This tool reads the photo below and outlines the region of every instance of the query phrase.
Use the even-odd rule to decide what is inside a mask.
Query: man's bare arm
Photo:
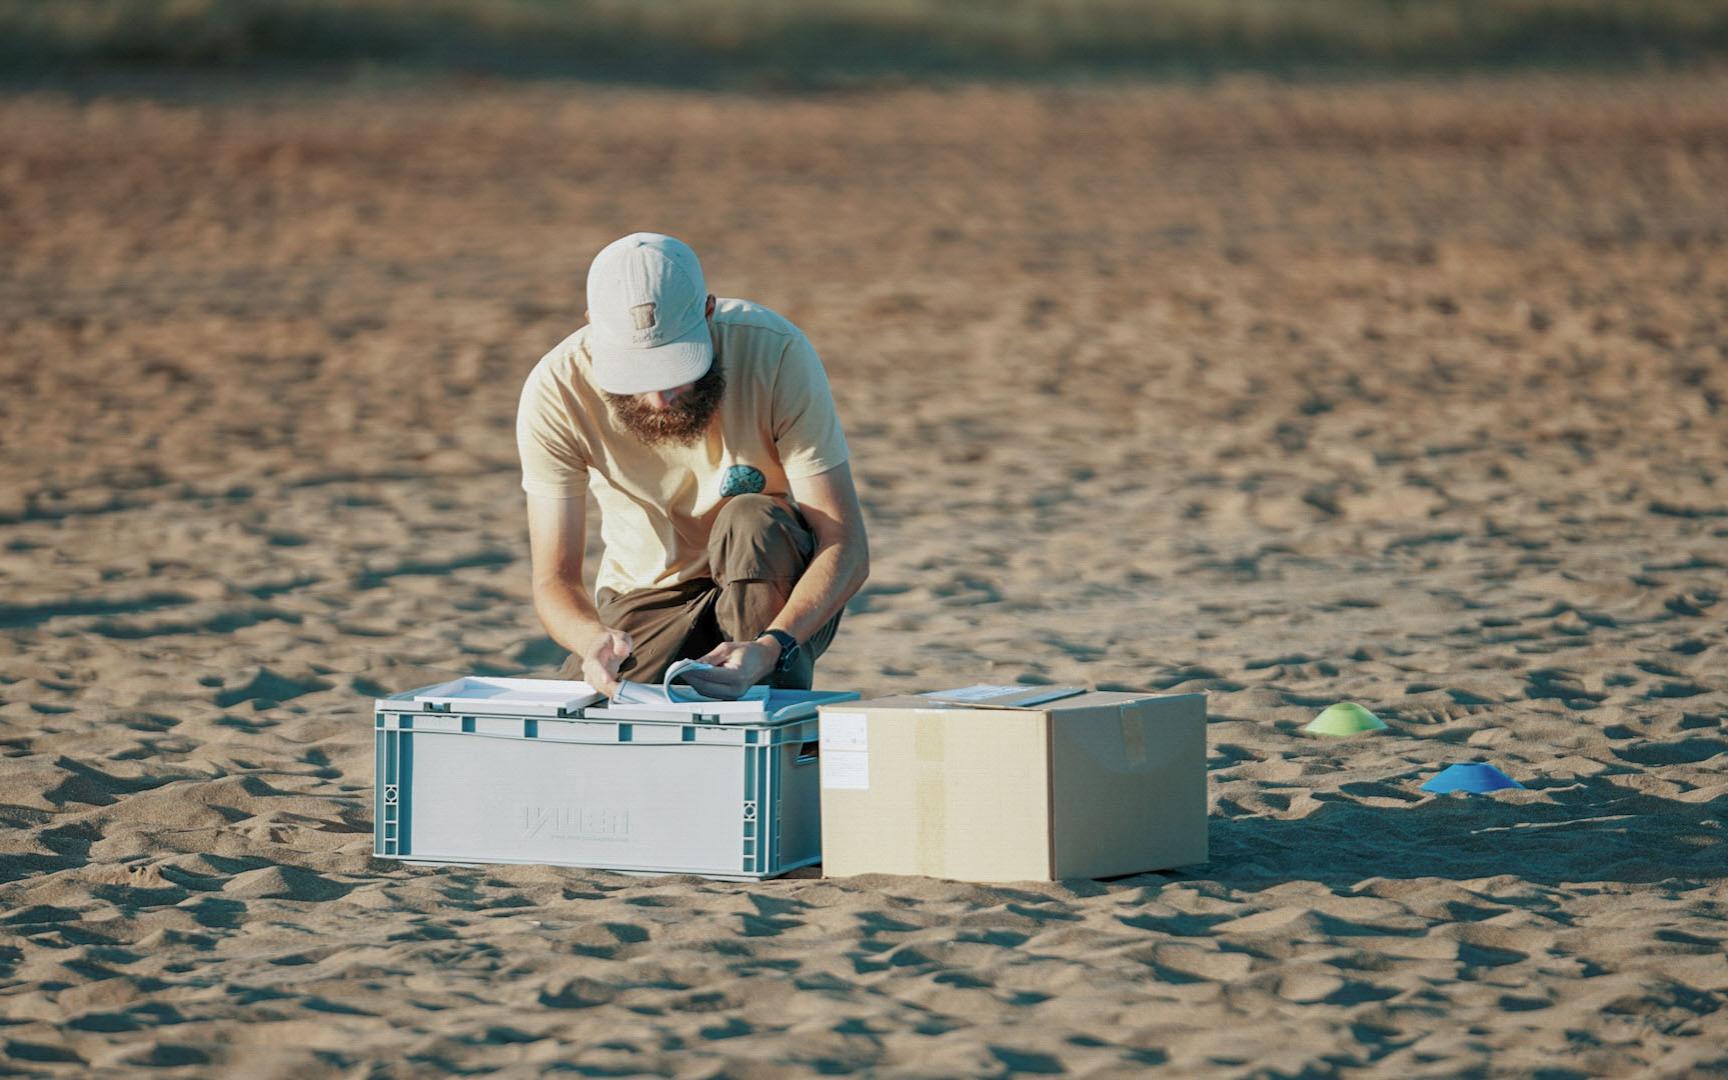
[[[791,493],[815,536],[814,555],[779,615],[770,624],[770,628],[783,630],[799,642],[807,641],[836,615],[867,580],[869,569],[868,542],[862,512],[848,463],[815,476],[791,481]]]
[[[611,697],[617,689],[618,666],[630,653],[632,645],[628,635],[602,624],[593,601],[582,581],[583,555],[586,542],[584,501],[580,498],[559,498],[531,495],[526,498],[532,572],[532,593],[535,610],[551,639],[583,659],[585,680]]]

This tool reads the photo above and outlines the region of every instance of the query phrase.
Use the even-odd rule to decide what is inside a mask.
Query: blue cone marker
[[[1483,763],[1469,763],[1450,766],[1421,786],[1421,790],[1438,794],[1462,791],[1472,794],[1477,794],[1508,788],[1522,789],[1523,785],[1511,778],[1491,764]]]

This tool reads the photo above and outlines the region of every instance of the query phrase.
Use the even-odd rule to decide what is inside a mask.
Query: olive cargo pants
[[[672,587],[619,592],[602,588],[596,597],[599,619],[607,626],[629,633],[635,647],[621,666],[621,676],[637,682],[658,682],[672,661],[702,656],[724,641],[754,641],[780,612],[814,553],[815,537],[799,513],[785,500],[759,494],[741,494],[730,497],[717,516],[707,547],[711,578],[694,579]],[[814,663],[832,640],[840,619],[838,614],[803,645],[792,668],[774,674],[770,683],[779,688],[810,689]],[[560,670],[560,678],[582,679],[582,659],[572,654]]]

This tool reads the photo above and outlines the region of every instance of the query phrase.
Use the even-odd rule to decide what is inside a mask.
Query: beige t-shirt
[[[517,439],[525,490],[532,495],[580,499],[592,488],[599,510],[604,551],[596,585],[621,592],[667,586],[709,575],[705,550],[713,522],[726,496],[751,491],[790,497],[789,481],[819,474],[848,461],[848,450],[821,361],[804,334],[784,317],[746,300],[720,299],[711,321],[717,361],[724,365],[727,386],[715,421],[694,445],[646,445],[621,425],[589,375],[585,325],[544,356],[526,380],[518,408]]]

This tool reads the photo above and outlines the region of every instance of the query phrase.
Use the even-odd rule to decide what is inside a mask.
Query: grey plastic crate
[[[598,709],[596,717],[551,702],[524,708],[478,701],[416,702],[430,687],[378,700],[376,714],[375,854],[415,862],[550,864],[635,872],[687,873],[732,880],[765,879],[821,860],[816,716],[776,723],[723,723]]]

